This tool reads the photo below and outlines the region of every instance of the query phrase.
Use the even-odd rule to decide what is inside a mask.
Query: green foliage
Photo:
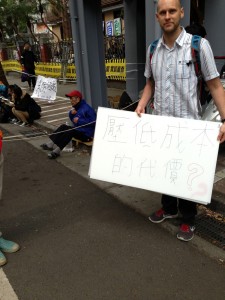
[[[0,0],[0,10],[1,14],[0,23],[1,38],[3,39],[7,37],[11,38],[16,35],[27,32],[27,26],[31,28],[30,24],[37,19],[40,19],[40,3],[44,13],[51,5],[57,11],[62,10],[62,0],[28,0],[30,1],[24,0]]]

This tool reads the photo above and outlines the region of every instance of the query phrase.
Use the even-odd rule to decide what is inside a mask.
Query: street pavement
[[[225,295],[224,286],[220,284],[224,274],[225,251],[198,236],[187,244],[176,240],[176,234],[177,226],[170,222],[165,222],[159,225],[151,224],[147,219],[149,213],[160,207],[160,194],[134,188],[93,180],[88,177],[91,149],[82,145],[72,153],[65,152],[55,161],[49,161],[45,152],[40,148],[40,144],[48,140],[47,132],[51,132],[55,127],[67,120],[68,101],[63,95],[77,87],[73,84],[60,84],[58,88],[56,103],[40,102],[43,112],[42,118],[36,122],[32,128],[24,128],[11,124],[1,124],[2,128],[8,131],[10,135],[26,141],[27,146],[20,144],[22,152],[27,153],[25,164],[29,171],[23,169],[21,164],[15,163],[15,170],[22,169],[22,175],[17,171],[13,174],[22,186],[32,176],[31,186],[24,194],[24,199],[10,212],[10,204],[3,208],[9,211],[12,219],[18,221],[18,228],[11,237],[19,241],[24,245],[21,252],[17,254],[24,263],[26,268],[14,260],[4,267],[10,282],[22,299],[148,299],[218,299],[224,299]],[[220,179],[214,185],[214,196],[218,202],[224,203],[224,178]],[[77,214],[84,205],[87,214],[86,220],[99,214],[101,222],[97,224],[89,222],[86,228],[84,220],[77,220]],[[68,187],[63,193],[70,199],[62,203],[62,192],[60,188],[60,180],[68,180],[68,176],[74,180],[67,182],[69,187],[75,185],[78,190],[73,194]],[[134,232],[125,231],[115,226],[122,223],[122,227],[134,229],[137,224],[132,225],[126,222],[130,217],[141,222],[134,240]],[[222,148],[218,161],[217,171],[223,174],[224,164],[224,154]],[[21,83],[18,76],[8,76],[9,84],[16,83],[25,89],[27,84]],[[24,139],[24,133],[29,131],[38,129],[41,135],[28,139]],[[59,251],[54,252],[57,239],[62,233],[69,239],[59,244]],[[108,96],[122,95],[122,89],[108,88]],[[44,282],[46,276],[53,277],[55,283],[51,282],[51,286],[56,292],[48,291],[48,281]],[[12,151],[8,140],[7,145],[9,158],[15,150],[18,144],[12,142]],[[84,240],[79,242],[76,238],[80,229],[81,233],[84,225],[87,236],[79,237]],[[120,248],[123,243],[132,248],[137,242],[136,255],[132,250]],[[15,267],[19,267],[23,286],[18,285],[18,274],[15,274]],[[13,226],[5,226],[9,219],[3,218],[4,232],[8,233]],[[45,237],[50,238],[50,248],[48,243],[39,247],[38,243]],[[92,261],[99,260],[101,255],[107,262],[92,266]],[[105,210],[116,204],[117,209],[108,216]],[[30,213],[27,202],[30,198],[36,204]],[[43,273],[43,280],[36,274],[31,276],[32,268],[37,268],[37,272]],[[26,248],[31,248],[38,258],[37,265],[32,265],[36,260]],[[46,188],[40,189],[39,185],[40,175],[46,183]],[[10,192],[10,174],[7,174],[7,185],[4,190]],[[85,261],[85,269],[80,260],[73,258],[73,248],[80,259]],[[79,244],[79,252],[70,240],[74,238]],[[94,253],[90,251],[89,237],[94,245]],[[54,191],[53,197],[49,197],[45,208],[46,195],[50,194]],[[79,275],[75,277],[73,266],[77,266]],[[64,277],[59,280],[60,268],[62,268]],[[112,254],[111,249],[115,251],[112,261],[107,261]],[[37,232],[36,241],[32,236],[35,230],[35,223]],[[110,235],[116,238],[109,242],[106,238]],[[21,193],[20,189],[14,185],[15,193]],[[15,295],[0,299],[17,299]],[[67,177],[61,168],[66,168],[69,173]],[[181,284],[182,275],[188,287]],[[87,251],[87,258],[82,257],[82,251]],[[2,282],[7,283],[7,278],[2,274]],[[71,264],[66,258],[67,254],[72,259]],[[72,204],[74,199],[80,199],[78,203]],[[9,283],[8,293],[13,293],[11,288]],[[102,204],[103,198],[107,198],[107,202]],[[43,224],[38,223],[38,217],[42,220]],[[103,239],[96,237],[96,231]],[[123,280],[128,278],[129,286]],[[32,295],[29,287],[35,289]],[[106,228],[102,225],[110,221]],[[185,272],[180,272],[179,264]],[[121,243],[118,247],[118,234]],[[68,271],[63,267],[64,260]],[[199,288],[207,283],[203,290]],[[146,242],[150,252],[145,248]],[[42,233],[39,239],[38,230]],[[57,218],[61,219],[57,226]],[[32,230],[25,233],[31,226]],[[20,151],[17,157],[22,157]],[[92,212],[93,206],[95,202],[96,206]],[[133,239],[131,246],[129,239]],[[152,247],[156,250],[152,254]],[[186,289],[192,292],[187,294]],[[107,249],[103,248],[109,243]],[[119,257],[124,252],[125,256]],[[127,267],[131,264],[134,268]],[[76,225],[72,222],[76,219]],[[25,259],[28,255],[27,264]],[[145,265],[151,267],[146,269]],[[163,285],[165,290],[161,291]],[[78,229],[74,231],[78,224]],[[139,236],[140,240],[135,240]]]
[[[79,169],[86,169],[86,161],[87,153],[80,151],[72,153],[66,153],[57,161],[49,160],[46,156],[46,152],[40,150],[39,144],[44,141],[45,137],[39,137],[35,140],[4,142],[4,155],[5,159],[4,170],[3,198],[0,208],[0,225],[5,237],[17,241],[22,247],[17,253],[6,254],[8,262],[0,271],[0,300],[111,300],[178,300],[182,299],[189,300],[210,299],[224,300],[225,294],[224,278],[225,274],[225,266],[220,262],[214,260],[194,247],[192,243],[185,243],[177,240],[174,234],[170,234],[160,226],[153,224],[145,217],[119,201],[109,190],[116,187],[102,188],[80,175]],[[5,137],[12,136],[12,129],[18,134],[21,130],[18,126],[8,124],[3,127],[8,128],[11,132],[5,133]],[[136,191],[131,189],[121,192],[127,197]],[[152,194],[148,193],[149,202],[157,200],[151,199]],[[137,198],[143,195],[136,193]],[[149,209],[153,208],[149,203]]]

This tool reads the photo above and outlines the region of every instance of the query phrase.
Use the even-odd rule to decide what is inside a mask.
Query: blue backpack
[[[200,53],[200,47],[201,37],[197,35],[193,35],[192,37],[191,46],[191,50],[192,58],[194,63],[195,73],[198,79],[199,96],[199,100],[202,106],[203,105],[205,105],[207,101],[208,103],[208,98],[210,98],[209,93],[206,89],[206,84],[202,76],[201,68]],[[150,49],[150,64],[152,60],[152,57],[157,46],[159,40],[157,39],[151,44]]]

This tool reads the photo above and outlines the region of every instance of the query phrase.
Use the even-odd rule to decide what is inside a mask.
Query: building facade
[[[124,13],[125,45],[126,69],[126,89],[128,93],[133,100],[137,100],[140,92],[143,88],[145,84],[144,71],[146,50],[150,42],[161,36],[161,30],[156,20],[155,15],[157,4],[157,0],[132,0],[114,1],[103,1],[97,0],[93,1],[83,0],[70,0],[70,10],[73,32],[74,43],[77,45],[75,53],[75,63],[78,68],[77,76],[82,79],[77,83],[93,100],[93,106],[97,107],[100,102],[103,106],[107,105],[105,98],[106,93],[104,91],[106,88],[104,66],[104,57],[99,57],[104,51],[101,46],[101,42],[103,38],[102,31],[102,9],[109,7],[109,5],[123,5]],[[225,0],[217,0],[216,3],[210,0],[180,0],[185,12],[185,16],[181,23],[184,27],[195,21],[201,23],[206,27],[207,37],[212,47],[215,56],[220,56],[225,55],[225,42],[223,30],[225,7]],[[87,68],[90,75],[93,72],[95,78],[99,78],[98,85],[95,86],[95,95],[88,87],[93,86],[91,76],[86,77]],[[92,58],[88,53],[88,45],[90,45],[90,49],[97,49],[96,56],[92,55]],[[92,66],[96,60],[99,64],[97,68],[92,72]],[[224,61],[219,61],[217,64],[219,70]],[[113,18],[109,14],[104,18]],[[93,27],[97,35],[93,35]],[[86,71],[82,66],[86,64]],[[87,62],[89,62],[89,67],[87,67]]]

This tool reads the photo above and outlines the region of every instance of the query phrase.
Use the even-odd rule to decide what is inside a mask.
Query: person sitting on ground
[[[14,86],[15,85],[9,85],[7,89],[8,91],[7,96],[2,98],[1,101],[1,110],[0,123],[8,123],[6,122],[14,123],[18,121],[18,118],[17,120],[12,112],[12,109],[14,105],[14,102],[12,102],[12,93]]]
[[[88,142],[92,140],[94,135],[96,116],[94,109],[86,103],[86,101],[82,98],[82,94],[77,90],[75,90],[64,96],[70,98],[72,108],[69,112],[69,118],[72,123],[72,126],[67,125],[63,124],[56,129],[49,137],[51,140],[50,142],[42,144],[41,146],[44,150],[48,150],[52,151],[48,154],[49,159],[54,159],[58,157],[62,149],[74,138],[79,140],[83,142]]]
[[[0,79],[0,96],[4,97],[5,99],[7,97],[8,93],[8,89],[7,85],[5,85]]]
[[[21,88],[19,86],[15,85],[14,85],[12,89],[12,99],[14,103],[14,108],[13,106],[12,111],[14,115],[18,120],[17,124],[21,126],[26,126],[33,123],[33,121],[40,118],[41,107],[40,109],[40,107],[31,96],[27,93],[23,93]]]

